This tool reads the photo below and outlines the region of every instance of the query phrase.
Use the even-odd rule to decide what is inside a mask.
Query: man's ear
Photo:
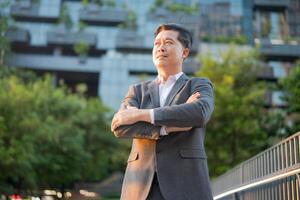
[[[182,55],[183,59],[187,58],[189,54],[189,50],[190,52],[189,48],[184,48],[183,53]]]

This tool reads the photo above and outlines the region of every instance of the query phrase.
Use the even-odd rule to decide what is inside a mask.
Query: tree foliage
[[[71,93],[68,88],[63,85],[55,88],[51,75],[41,78],[26,70],[17,69],[5,65],[4,56],[9,52],[9,42],[5,36],[6,32],[11,24],[8,17],[1,12],[0,29],[0,118],[0,194],[24,193],[38,191],[42,189],[61,189],[71,188],[74,182],[100,181],[114,171],[122,170],[127,156],[128,144],[114,138],[109,129],[108,109],[104,106],[98,98],[84,98],[85,87],[79,86],[76,93]],[[61,22],[69,22],[67,10],[63,8]],[[9,5],[8,1],[0,4],[1,11]]]
[[[282,88],[286,93],[285,97],[284,95],[284,100],[285,100],[288,106],[287,112],[287,116],[289,116],[289,120],[292,122],[291,124],[286,126],[286,132],[290,135],[295,133],[296,132],[300,131],[300,80],[300,61],[298,61],[294,67],[290,71],[288,76],[280,81],[280,84]]]
[[[261,83],[257,82],[256,77],[259,64],[257,56],[254,51],[244,52],[239,52],[233,48],[228,51],[223,53],[220,58],[216,59],[209,55],[200,55],[202,66],[197,75],[203,77],[208,77],[212,82],[214,86],[215,100],[215,109],[212,117],[207,127],[206,147],[211,176],[218,176],[234,166],[247,159],[264,149],[267,136],[261,127],[260,120],[262,115],[263,101],[263,97],[264,91]]]
[[[14,75],[7,75],[0,78],[0,172],[0,193],[23,192],[27,190],[34,190],[46,188],[54,188],[63,190],[71,187],[74,182],[81,181],[99,181],[107,176],[112,172],[116,170],[120,170],[123,166],[126,155],[124,154],[126,146],[120,144],[112,135],[109,130],[108,120],[105,116],[107,110],[99,99],[93,98],[89,99],[85,99],[83,94],[70,94],[66,87],[56,88],[52,85],[52,80],[50,76],[32,81],[26,81]]]
[[[0,66],[3,65],[4,65],[5,58],[7,54],[10,50],[9,40],[4,36],[7,34],[7,33],[9,25],[10,17],[5,14],[4,10],[9,4],[9,2],[7,1],[3,1],[1,2],[0,3]]]

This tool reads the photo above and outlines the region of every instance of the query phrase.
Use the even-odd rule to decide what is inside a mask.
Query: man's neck
[[[175,75],[181,72],[182,72],[182,70],[174,71],[175,72],[171,72],[159,71],[158,69],[158,75],[164,80],[162,81],[166,81],[169,77],[170,76]]]

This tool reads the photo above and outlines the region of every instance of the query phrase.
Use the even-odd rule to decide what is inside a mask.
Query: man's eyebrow
[[[164,40],[168,40],[175,41],[173,38],[167,38]]]
[[[164,38],[162,39],[167,40],[176,41],[172,38],[166,37],[168,38]],[[157,41],[161,40],[161,38],[156,38],[154,41],[154,42]]]

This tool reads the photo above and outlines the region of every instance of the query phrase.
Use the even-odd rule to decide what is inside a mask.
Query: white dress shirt
[[[170,92],[173,87],[174,86],[176,82],[180,77],[183,73],[184,72],[180,72],[174,75],[169,76],[167,80],[165,82],[162,77],[163,76],[158,75],[159,89],[159,95],[160,103],[160,107],[163,107]],[[155,120],[154,115],[154,110],[152,109],[151,108],[150,113],[151,122],[153,125]],[[166,131],[164,126],[163,125],[160,131],[160,135],[167,135]]]

